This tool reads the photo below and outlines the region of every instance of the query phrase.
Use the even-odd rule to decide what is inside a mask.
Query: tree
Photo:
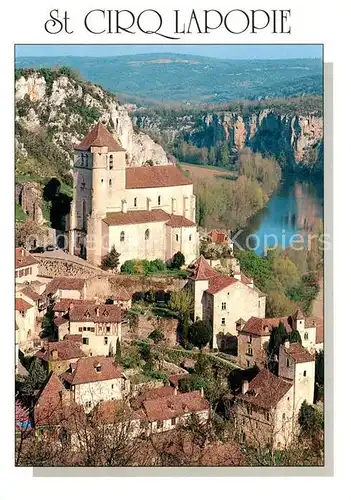
[[[116,366],[117,365],[120,365],[122,361],[121,343],[120,342],[119,338],[117,338],[116,343],[115,361]]]
[[[306,400],[302,404],[299,413],[298,417],[298,421],[300,425],[302,435],[304,435],[313,438],[317,437],[320,432],[323,431],[324,422],[323,421],[323,413],[315,406],[309,405]]]
[[[114,270],[118,268],[119,264],[119,259],[120,255],[116,250],[115,245],[113,245],[110,251],[106,256],[103,261],[103,267]]]
[[[185,258],[183,254],[179,251],[174,254],[171,263],[171,268],[176,269],[180,269],[185,263]]]
[[[37,246],[40,241],[42,241],[43,237],[47,235],[47,227],[40,225],[31,219],[27,219],[25,222],[16,224],[15,237],[16,247],[22,247],[29,248],[33,246]]]
[[[188,340],[188,332],[189,326],[190,316],[193,310],[194,304],[194,300],[193,295],[190,291],[186,289],[181,290],[172,292],[169,303],[169,308],[177,313],[180,321],[182,340],[183,344],[187,346]]]
[[[322,400],[323,400],[324,396],[324,352],[323,350],[316,353],[315,362],[315,390],[314,399],[315,401]]]
[[[194,345],[200,348],[205,347],[209,343],[212,338],[212,332],[210,327],[206,321],[200,320],[192,324],[189,329],[189,341]]]
[[[271,371],[275,371],[276,367],[275,356],[279,356],[279,349],[280,345],[284,343],[288,336],[286,329],[283,323],[281,321],[278,326],[272,328],[268,344],[267,350],[267,354]]]
[[[302,341],[301,336],[298,330],[293,330],[289,335],[289,341],[292,343],[298,343],[302,344]]]
[[[42,328],[44,332],[44,335],[50,338],[51,339],[56,340],[57,338],[57,327],[54,322],[54,317],[55,319],[53,308],[53,304],[50,304],[47,309],[47,311],[43,317],[42,322]]]
[[[42,388],[48,377],[48,373],[46,369],[38,357],[34,357],[30,365],[28,377],[25,380],[22,385],[21,390],[24,396],[29,396],[29,404],[33,403],[32,402],[34,390],[35,391]]]

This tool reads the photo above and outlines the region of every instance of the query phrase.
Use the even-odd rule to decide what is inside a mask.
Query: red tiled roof
[[[120,306],[116,304],[92,305],[83,305],[73,304],[69,311],[69,320],[72,322],[82,322],[105,323],[121,323],[121,310]]]
[[[166,420],[176,417],[195,412],[207,410],[209,409],[209,402],[201,395],[201,391],[194,391],[186,393],[178,393],[174,395],[158,399],[146,400],[143,403],[144,410],[149,421]]]
[[[86,356],[84,352],[80,348],[77,343],[76,343],[71,340],[63,340],[61,341],[53,342],[49,342],[45,345],[40,350],[36,352],[35,356],[45,361],[51,361],[55,359],[52,352],[57,351],[57,360],[69,360],[81,358]]]
[[[95,300],[90,300],[70,299],[62,298],[56,302],[53,308],[54,313],[55,312],[68,312],[71,305],[71,304],[76,305],[83,305],[81,306],[97,304]]]
[[[307,362],[314,361],[314,356],[310,353],[299,343],[290,343],[290,345],[288,348],[283,345],[283,348],[286,354],[292,357],[296,362],[297,363],[302,363]]]
[[[266,369],[262,369],[249,384],[248,391],[244,394],[237,395],[238,399],[243,400],[256,406],[268,409],[274,408],[292,386],[292,384],[275,375]]]
[[[40,395],[35,406],[34,413],[34,417],[36,425],[57,424],[58,422],[59,412],[63,407],[63,403],[61,395],[65,392],[63,385],[55,373],[51,373],[50,377],[47,382]]]
[[[121,286],[120,286],[117,292],[113,297],[113,299],[121,301],[128,301],[131,299],[131,295],[130,294],[126,289],[125,287]]]
[[[163,386],[161,387],[152,389],[145,391],[135,398],[133,402],[133,406],[138,408],[144,401],[149,400],[154,400],[170,396],[173,396],[176,392],[175,388],[170,386]]]
[[[301,320],[305,319],[305,317],[300,308],[298,309],[297,310],[292,317],[293,319],[297,320]]]
[[[33,306],[21,298],[16,298],[15,301],[15,310],[17,311],[24,312],[33,307]]]
[[[190,220],[180,215],[170,215],[169,218],[169,222],[168,220],[167,225],[174,228],[187,227],[192,227],[196,226],[196,224]]]
[[[117,212],[109,215],[103,220],[107,225],[112,226],[122,225],[137,224],[151,223],[156,222],[167,222],[169,219],[169,215],[161,209],[157,209],[153,210],[138,210],[128,211],[125,213],[121,212]]]
[[[15,267],[16,269],[36,264],[38,264],[38,261],[30,254],[23,248],[16,248],[15,251]]]
[[[166,187],[188,185],[192,185],[193,183],[189,178],[185,177],[181,170],[175,166],[169,165],[171,166],[156,166],[134,167],[126,168],[126,189],[132,189],[158,187]]]
[[[123,376],[121,368],[115,365],[113,357],[96,356],[92,357],[87,357],[78,359],[74,372],[68,371],[62,374],[62,378],[70,384],[73,385],[97,382],[107,380],[122,378]],[[101,371],[97,371],[96,368],[99,364],[101,367]]]
[[[54,324],[58,327],[68,322],[69,321],[68,318],[64,317],[60,316],[62,317],[58,317],[54,319]]]
[[[199,255],[201,256],[195,261],[193,274],[192,279],[195,280],[207,280],[212,277],[217,276],[219,276],[219,272],[218,274],[207,262],[203,255]]]
[[[211,232],[210,230],[209,236],[212,242],[215,243],[222,244],[228,242],[228,236],[225,232],[221,232],[216,230],[212,230]]]
[[[93,147],[102,147],[107,146],[109,152],[125,151],[119,143],[113,136],[104,126],[101,122],[98,122],[89,132],[87,136],[77,145],[73,148],[80,151],[86,151]]]
[[[58,277],[52,279],[48,284],[45,291],[45,294],[54,294],[58,290],[76,290],[80,291],[83,290],[85,283],[85,279],[80,278],[62,277]]]
[[[64,340],[70,340],[76,343],[77,344],[82,344],[82,335],[80,334],[67,334],[66,336],[65,334]]]
[[[240,333],[244,333],[262,336],[270,335],[271,328],[278,326],[281,321],[286,329],[287,333],[291,333],[292,329],[289,323],[289,317],[271,318],[263,318],[251,317],[245,324]],[[268,327],[268,332],[264,330]]]
[[[34,290],[33,289],[31,286],[26,286],[26,287],[20,290],[20,292],[27,296],[29,298],[34,301],[38,301],[40,299],[41,295]]]
[[[234,284],[240,280],[238,280],[232,277],[224,275],[217,275],[219,276],[212,277],[209,282],[209,287],[206,291],[210,294],[215,294],[224,289]]]

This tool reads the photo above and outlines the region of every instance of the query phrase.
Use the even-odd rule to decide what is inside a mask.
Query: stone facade
[[[74,181],[74,193],[69,222],[69,245],[71,253],[78,252],[87,257],[88,261],[99,266],[102,259],[114,245],[120,254],[120,264],[129,259],[136,258],[152,260],[158,258],[168,262],[178,250],[185,254],[187,264],[195,259],[198,252],[198,235],[195,223],[196,200],[193,191],[193,185],[183,177],[175,166],[159,167],[144,167],[140,169],[126,166],[126,153],[102,125],[98,124],[75,150],[76,155]],[[144,214],[144,220],[131,221],[129,216],[123,224],[123,218],[117,223],[108,220],[110,215],[130,212]],[[167,223],[167,214],[181,216],[177,225]],[[156,210],[165,214],[164,220],[152,220]],[[141,171],[142,177],[138,183],[139,176],[135,170]]]
[[[238,365],[243,368],[250,368],[256,365],[262,368],[266,365],[267,359],[267,353],[266,349],[269,341],[270,335],[255,335],[244,332],[239,332],[238,337]]]

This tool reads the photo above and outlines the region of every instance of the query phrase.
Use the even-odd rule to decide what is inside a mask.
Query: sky
[[[16,45],[16,57],[80,56],[101,57],[124,55],[154,53],[173,53],[203,56],[227,59],[279,59],[302,58],[322,58],[322,45],[306,45],[284,44],[266,45],[262,44],[244,45],[193,45],[177,44],[169,45],[165,44],[161,45],[71,45],[62,45],[58,44],[48,45]]]

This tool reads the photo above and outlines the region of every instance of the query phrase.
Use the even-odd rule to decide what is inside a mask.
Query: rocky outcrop
[[[290,114],[281,114],[273,109],[268,108],[255,112],[250,112],[243,114],[227,111],[205,113],[187,114],[180,112],[175,115],[171,123],[165,120],[162,115],[153,114],[149,116],[146,111],[144,116],[138,111],[133,119],[135,124],[143,130],[152,132],[159,135],[167,143],[171,143],[176,138],[182,138],[196,146],[209,148],[221,141],[227,142],[233,154],[237,153],[245,147],[249,147],[255,151],[270,154],[284,159],[286,164],[291,168],[296,168],[307,166],[320,165],[323,154],[323,117],[311,114],[302,115]]]
[[[39,183],[35,182],[28,182],[24,183],[16,183],[15,188],[15,200],[23,209],[26,214],[34,221],[39,224],[42,224],[44,221],[42,203],[43,205],[42,191],[42,187]]]
[[[91,126],[98,120],[102,120],[127,151],[127,163],[136,166],[140,166],[147,162],[153,162],[153,164],[169,164],[167,154],[161,146],[157,144],[146,134],[135,129],[129,116],[127,107],[117,102],[114,96],[97,86],[76,80],[63,75],[55,77],[52,71],[46,78],[39,73],[34,71],[17,79],[15,85],[16,119],[24,128],[34,133],[46,129],[56,144],[71,157],[72,145],[80,141],[85,135]]]

